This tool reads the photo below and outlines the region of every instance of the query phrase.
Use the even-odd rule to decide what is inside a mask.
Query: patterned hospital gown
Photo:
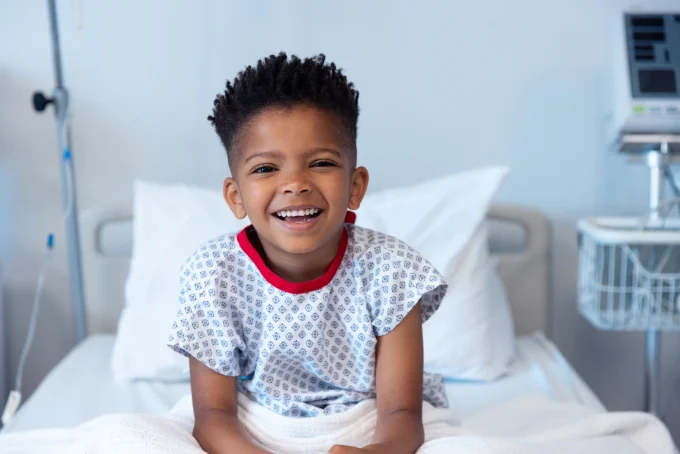
[[[185,356],[193,356],[211,369],[226,376],[239,376],[239,390],[265,407],[281,415],[307,417],[344,411],[359,402],[376,396],[376,340],[394,329],[414,305],[421,301],[421,316],[423,323],[437,310],[448,286],[435,268],[412,248],[393,237],[353,225],[348,216],[337,256],[326,273],[318,279],[301,283],[291,283],[275,275],[266,265],[249,240],[253,232],[250,226],[238,234],[226,235],[204,244],[186,261],[181,271],[180,306],[171,330],[168,345]],[[442,376],[424,374],[423,398],[435,406],[444,407],[448,405]]]

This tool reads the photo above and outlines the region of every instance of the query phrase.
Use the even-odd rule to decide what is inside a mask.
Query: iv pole
[[[37,112],[43,112],[49,104],[54,104],[55,116],[56,120],[61,166],[62,195],[65,208],[65,228],[70,280],[70,293],[74,311],[76,338],[78,343],[87,336],[86,313],[84,298],[79,237],[77,218],[77,208],[72,156],[69,117],[69,94],[63,83],[57,14],[55,0],[48,0],[53,62],[54,67],[55,85],[51,98],[47,98],[41,91],[33,94],[33,106]]]

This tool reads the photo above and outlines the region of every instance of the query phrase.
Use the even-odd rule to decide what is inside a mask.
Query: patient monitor
[[[619,75],[625,83],[620,83],[620,98],[623,102],[621,109],[622,116],[620,125],[621,151],[627,152],[644,151],[652,144],[656,145],[665,142],[669,152],[674,155],[680,155],[680,10],[673,13],[627,13],[623,15],[622,35],[625,52],[625,68],[618,66]]]

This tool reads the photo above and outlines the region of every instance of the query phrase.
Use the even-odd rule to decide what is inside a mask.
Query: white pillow
[[[419,251],[438,268],[449,285],[448,293],[439,309],[423,327],[425,369],[429,372],[439,373],[450,379],[486,381],[495,379],[505,373],[514,354],[514,328],[509,305],[503,284],[496,270],[496,264],[489,258],[487,226],[483,223],[489,206],[509,169],[502,167],[492,167],[452,175],[417,185],[368,195],[357,213],[357,224],[395,236]]]
[[[449,379],[479,381],[491,381],[505,374],[514,355],[514,328],[510,307],[502,280],[498,274],[496,260],[489,257],[487,227],[484,223],[477,231],[465,249],[455,271],[446,273],[444,277],[449,285],[449,291],[438,310],[423,326],[424,364],[426,371],[438,373]]]
[[[357,225],[389,234],[405,242],[418,251],[438,268],[441,274],[445,274],[456,267],[460,254],[484,220],[489,206],[509,170],[505,167],[489,167],[449,175],[418,184],[384,191],[367,195],[357,213]]]
[[[482,322],[470,326],[464,318],[471,316],[481,319],[496,312],[489,309],[491,303],[502,305],[501,299],[488,296],[492,291],[474,293],[467,289],[471,284],[464,279],[456,279],[456,273],[481,266],[468,264],[474,258],[481,260],[478,255],[466,253],[468,244],[484,220],[490,203],[507,173],[507,168],[493,167],[455,174],[416,185],[367,195],[358,212],[357,224],[390,234],[406,242],[427,257],[443,274],[450,285],[449,294],[439,310],[424,327],[426,339],[425,360],[429,371],[442,373],[449,378],[485,380],[498,374],[496,364],[505,361],[497,354],[496,339]],[[136,379],[177,380],[187,379],[187,359],[166,347],[166,336],[174,314],[170,307],[177,299],[179,267],[188,255],[201,243],[222,233],[239,231],[250,221],[236,221],[218,192],[188,187],[183,185],[166,185],[137,182],[134,189],[134,224],[133,255],[126,288],[126,305],[120,320],[112,361],[113,374],[116,380]],[[440,343],[443,333],[447,336],[444,349]],[[462,361],[444,367],[447,358],[453,361]],[[461,325],[458,331],[450,330],[454,326]]]
[[[180,380],[187,378],[188,360],[166,346],[168,331],[174,318],[173,308],[177,303],[179,284],[179,270],[185,259],[203,242],[226,232],[238,231],[250,223],[247,219],[239,221],[233,216],[220,192],[173,184],[169,185],[135,181],[133,208],[134,227],[131,266],[125,289],[126,303],[121,315],[113,351],[111,365],[114,378],[118,381],[130,379]]]

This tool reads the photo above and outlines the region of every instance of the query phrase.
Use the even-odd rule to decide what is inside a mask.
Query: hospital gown
[[[388,334],[420,300],[423,323],[437,310],[448,287],[434,266],[405,243],[390,236],[356,226],[349,222],[345,226],[338,252],[328,271],[318,279],[301,283],[291,283],[274,274],[266,265],[250,241],[253,231],[251,226],[236,234],[225,235],[204,244],[188,258],[181,271],[178,311],[170,332],[168,345],[181,354],[194,357],[213,370],[223,375],[241,377],[238,390],[265,407],[281,415],[305,417],[342,412],[360,401],[376,397],[376,338]],[[443,378],[438,375],[424,374],[423,399],[438,407],[447,407]]]

